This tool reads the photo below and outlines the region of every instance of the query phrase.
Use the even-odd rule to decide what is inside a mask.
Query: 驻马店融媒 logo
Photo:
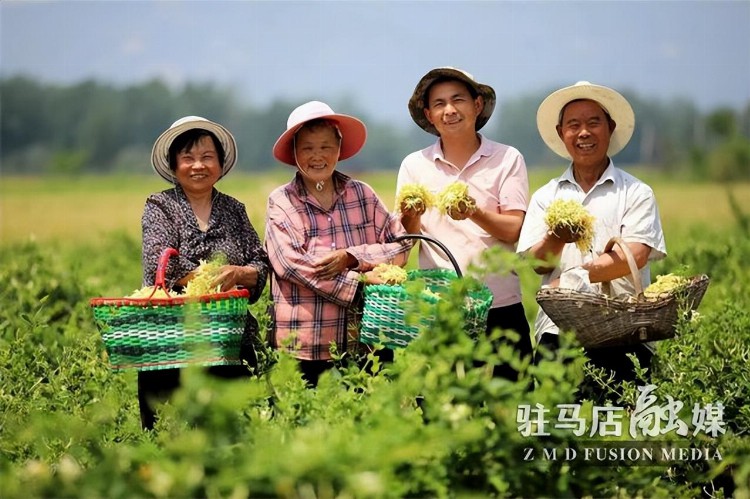
[[[566,430],[583,439],[610,438],[609,440],[582,440],[574,447],[546,447],[542,445],[524,448],[523,460],[528,461],[537,459],[566,460],[582,459],[594,463],[666,464],[678,461],[718,461],[722,459],[718,448],[702,444],[698,446],[686,440],[674,441],[635,440],[641,438],[675,435],[679,437],[696,436],[701,433],[714,438],[726,431],[723,415],[723,403],[694,404],[689,424],[679,416],[684,406],[683,402],[667,395],[665,404],[657,404],[657,397],[652,393],[656,388],[655,384],[639,387],[640,394],[633,411],[629,413],[623,407],[607,406],[594,406],[588,418],[581,416],[581,404],[557,404],[553,410],[539,404],[518,405],[516,417],[520,434],[525,437],[551,437],[551,430]],[[628,436],[634,440],[622,440]]]

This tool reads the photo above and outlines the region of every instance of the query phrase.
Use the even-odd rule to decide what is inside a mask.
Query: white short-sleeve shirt
[[[573,199],[581,202],[594,217],[594,237],[591,251],[583,253],[572,243],[564,246],[558,266],[542,277],[542,286],[559,277],[563,271],[595,259],[602,254],[609,239],[616,236],[627,242],[643,243],[651,248],[649,261],[666,257],[666,247],[658,210],[653,190],[640,180],[618,168],[610,161],[609,165],[593,188],[587,193],[576,183],[571,166],[558,178],[553,179],[533,194],[522,228],[517,248],[518,253],[527,251],[542,240],[549,229],[544,222],[545,211],[554,199]],[[535,323],[536,340],[544,333],[558,334],[558,329],[540,307]],[[611,282],[613,296],[625,293],[632,295],[635,289],[629,279],[622,277]],[[650,282],[650,269],[647,263],[639,272],[644,289]]]
[[[479,134],[481,141],[480,147],[461,170],[445,160],[439,139],[431,146],[408,155],[402,162],[398,175],[397,192],[406,184],[419,183],[436,195],[452,182],[461,181],[468,184],[469,193],[481,208],[498,213],[514,210],[526,211],[529,192],[527,173],[524,158],[517,149],[488,139]],[[485,250],[498,246],[510,252],[515,252],[515,245],[503,243],[491,235],[484,229],[469,219],[456,221],[435,209],[425,211],[421,218],[421,230],[423,234],[434,237],[444,244],[454,256],[462,272],[467,273],[470,264],[480,264],[480,257]],[[484,280],[493,295],[492,308],[513,305],[521,302],[521,290],[518,276],[514,271],[503,275],[490,273]],[[453,269],[451,262],[440,248],[430,243],[421,243],[419,255],[419,268],[442,268]]]

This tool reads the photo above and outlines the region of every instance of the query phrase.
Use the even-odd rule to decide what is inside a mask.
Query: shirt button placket
[[[335,240],[332,240],[331,247],[332,250],[335,250],[336,248]],[[327,219],[330,225],[331,223],[332,225],[332,219],[329,215]]]

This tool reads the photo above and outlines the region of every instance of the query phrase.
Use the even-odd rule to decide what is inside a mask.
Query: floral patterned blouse
[[[258,235],[247,215],[244,204],[233,198],[214,189],[212,209],[206,232],[201,231],[186,195],[180,186],[151,195],[147,198],[142,219],[142,248],[143,286],[153,286],[160,255],[165,248],[172,247],[178,251],[179,255],[170,259],[166,274],[166,285],[173,289],[177,281],[199,266],[201,259],[208,260],[217,253],[225,254],[230,265],[253,266],[258,270],[258,279],[254,288],[250,290],[250,303],[257,301],[266,283],[268,272],[268,258]]]

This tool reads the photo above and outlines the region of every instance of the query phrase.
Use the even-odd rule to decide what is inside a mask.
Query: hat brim
[[[632,108],[626,99],[616,91],[607,87],[588,83],[583,84],[579,83],[556,91],[549,95],[539,106],[537,114],[537,125],[539,133],[546,144],[553,152],[566,159],[572,159],[557,131],[557,127],[561,111],[565,105],[572,101],[582,99],[595,101],[605,110],[616,123],[615,129],[611,136],[608,151],[608,156],[612,157],[623,149],[629,142],[634,132],[635,118]]]
[[[356,118],[348,115],[340,114],[330,114],[326,115],[316,116],[298,124],[294,127],[286,130],[277,140],[273,147],[273,154],[276,159],[286,164],[297,167],[293,150],[294,146],[294,136],[304,124],[315,119],[324,119],[335,123],[341,134],[341,141],[340,152],[338,160],[343,161],[357,154],[362,148],[366,142],[367,136],[366,127],[363,122]]]
[[[488,85],[479,83],[466,76],[462,71],[451,68],[437,68],[430,71],[420,79],[409,101],[408,105],[411,117],[416,124],[425,131],[439,137],[439,133],[433,124],[426,117],[424,111],[424,97],[426,92],[435,81],[440,78],[450,78],[460,81],[473,88],[477,93],[483,97],[484,105],[482,112],[477,117],[475,125],[475,130],[480,130],[489,120],[494,110],[496,103],[496,94],[493,88]]]
[[[176,180],[175,174],[171,169],[169,163],[169,149],[173,142],[180,134],[193,129],[201,129],[209,131],[215,135],[224,149],[224,162],[220,178],[225,176],[235,165],[237,160],[237,146],[234,137],[226,128],[219,124],[208,120],[197,119],[184,122],[169,128],[158,137],[153,146],[151,156],[151,161],[154,171],[167,181],[174,184]]]

